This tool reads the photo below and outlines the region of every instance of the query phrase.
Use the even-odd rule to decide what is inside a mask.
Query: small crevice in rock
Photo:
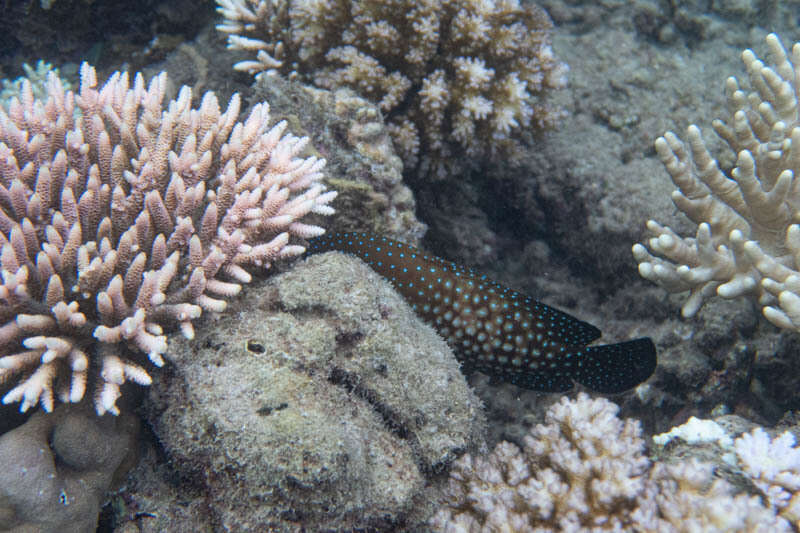
[[[261,406],[257,411],[258,415],[268,416],[273,413],[287,408],[289,403],[283,402],[279,404],[274,406],[270,405]]]
[[[400,418],[394,410],[381,402],[377,395],[373,390],[363,386],[359,376],[338,367],[333,367],[330,372],[328,380],[335,385],[342,386],[349,392],[368,402],[378,413],[381,417],[385,425],[390,432],[403,440],[416,439],[406,426],[400,422]]]

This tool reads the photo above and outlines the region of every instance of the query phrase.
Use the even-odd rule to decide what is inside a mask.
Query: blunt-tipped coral
[[[322,234],[324,229],[301,222],[307,213],[329,214],[335,194],[319,183],[324,159],[297,157],[309,139],[284,135],[285,121],[270,127],[268,104],[256,104],[244,122],[238,122],[240,100],[235,94],[225,112],[221,112],[214,93],[205,93],[198,109],[192,109],[192,91],[184,86],[176,99],[162,106],[167,81],[164,72],[147,85],[138,73],[131,87],[127,73],[116,73],[98,90],[94,68],[84,63],[79,94],[65,91],[56,75],[49,75],[47,101],[35,98],[27,81],[6,112],[0,111],[0,384],[18,376],[21,381],[2,398],[4,403],[20,402],[23,411],[37,404],[50,411],[56,394],[62,402],[80,401],[90,379],[96,376],[95,403],[97,413],[117,412],[116,401],[124,382],[151,383],[135,352],[143,353],[158,367],[167,348],[163,325],[177,325],[188,339],[194,335],[192,322],[205,310],[223,312],[226,301],[251,280],[250,268],[267,268],[274,259],[301,254],[304,248],[290,243],[292,236],[306,238]]]
[[[724,172],[708,151],[697,125],[688,126],[686,144],[670,131],[655,141],[655,148],[677,188],[671,196],[676,207],[698,225],[695,237],[684,237],[651,219],[646,226],[653,235],[645,244],[635,244],[633,251],[641,275],[672,292],[690,292],[681,312],[688,317],[695,315],[706,301],[715,295],[725,298],[749,297],[761,305],[764,316],[778,327],[800,331],[800,180],[800,105],[797,100],[800,89],[800,42],[794,45],[790,58],[776,34],[769,34],[766,40],[773,66],[767,66],[749,49],[741,54],[750,80],[751,90],[741,89],[737,78],[729,77],[725,87],[731,119],[728,123],[718,120],[712,123],[715,131],[737,155],[735,166],[729,173]]]
[[[566,65],[556,60],[549,42],[550,21],[546,13],[535,5],[514,0],[487,2],[481,0],[369,1],[335,0],[310,0],[291,2],[284,0],[216,0],[224,20],[217,28],[228,35],[230,48],[253,51],[255,58],[238,63],[234,68],[252,73],[275,72],[301,76],[324,88],[348,87],[380,105],[386,115],[397,147],[407,168],[428,167],[432,175],[442,175],[460,164],[453,157],[465,154],[470,158],[517,155],[521,132],[552,125],[562,112],[546,102],[547,92],[565,86]]]
[[[618,406],[604,399],[592,399],[584,393],[573,400],[564,398],[548,410],[544,424],[536,426],[525,439],[523,449],[506,442],[499,444],[488,457],[464,456],[453,465],[443,507],[430,522],[436,531],[451,533],[622,531],[683,532],[753,531],[790,532],[789,522],[777,515],[776,509],[756,496],[737,494],[729,483],[713,477],[712,466],[694,461],[671,464],[651,463],[646,455],[639,422],[631,420],[623,421],[617,417]]]
[[[735,440],[733,446],[738,463],[746,474],[768,499],[769,503],[796,526],[800,527],[800,447],[796,446],[795,436],[787,431],[773,439],[761,428],[757,428],[749,433],[744,434]]]

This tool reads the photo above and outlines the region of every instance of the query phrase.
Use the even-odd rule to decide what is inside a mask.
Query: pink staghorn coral
[[[96,375],[95,404],[97,413],[117,412],[116,401],[126,380],[146,385],[152,380],[140,362],[142,352],[158,367],[168,347],[162,326],[176,324],[188,339],[194,336],[192,323],[205,310],[221,312],[229,299],[251,280],[250,268],[265,269],[277,258],[298,255],[305,249],[290,243],[291,237],[306,238],[324,233],[322,228],[301,222],[308,213],[330,214],[335,192],[326,192],[320,181],[324,159],[297,157],[309,139],[284,134],[285,121],[269,127],[269,105],[257,104],[243,122],[238,122],[240,100],[236,94],[223,114],[213,93],[205,93],[198,109],[191,108],[192,91],[184,86],[176,99],[162,106],[167,80],[163,72],[146,85],[138,73],[131,87],[127,73],[116,73],[98,90],[95,69],[84,63],[79,94],[65,91],[56,75],[49,75],[46,101],[35,99],[27,82],[5,112],[0,115],[0,384],[18,376],[20,382],[2,398],[5,404],[19,401],[22,412],[39,403],[47,412],[53,409],[54,393],[64,402],[80,402],[91,378]]]
[[[638,421],[618,419],[618,406],[608,401],[581,394],[574,400],[564,398],[548,410],[544,424],[536,426],[525,439],[524,450],[508,442],[500,443],[488,457],[464,456],[454,464],[442,508],[429,523],[437,531],[452,533],[621,531],[686,532],[744,531],[791,532],[790,524],[756,496],[735,493],[733,487],[722,479],[713,479],[712,466],[693,461],[673,464],[651,463],[647,456]]]

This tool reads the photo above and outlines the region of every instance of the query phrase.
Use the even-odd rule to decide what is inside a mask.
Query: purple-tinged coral
[[[236,94],[223,114],[213,93],[205,93],[198,108],[192,109],[192,91],[184,86],[176,99],[163,106],[167,74],[159,74],[147,87],[138,73],[131,87],[127,73],[116,73],[98,90],[95,69],[84,63],[79,94],[65,90],[56,75],[49,75],[46,101],[35,98],[27,81],[6,112],[0,112],[0,384],[16,377],[20,382],[3,396],[3,403],[20,402],[23,411],[39,403],[47,412],[53,409],[54,393],[64,402],[81,401],[91,375],[97,376],[95,406],[98,413],[117,412],[116,401],[126,380],[148,385],[151,379],[140,360],[142,351],[158,367],[167,348],[164,325],[177,325],[187,338],[194,337],[193,323],[204,310],[220,312],[251,278],[250,269],[266,269],[274,259],[298,255],[305,249],[290,243],[292,237],[306,238],[324,233],[322,228],[302,222],[308,213],[330,214],[335,192],[326,192],[320,181],[324,159],[297,157],[309,140],[285,134],[285,121],[270,127],[268,104],[255,105],[244,122],[238,122],[240,101]]]

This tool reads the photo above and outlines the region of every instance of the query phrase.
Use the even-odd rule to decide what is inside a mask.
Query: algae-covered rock
[[[411,191],[403,181],[403,164],[396,154],[388,129],[378,106],[345,88],[331,91],[308,87],[296,81],[289,81],[277,76],[263,76],[253,84],[249,103],[269,101],[272,119],[287,119],[291,130],[299,135],[308,135],[317,155],[326,158],[327,183],[339,193],[334,205],[338,213],[326,219],[325,228],[338,231],[369,231],[393,237],[416,246],[427,228],[416,216],[416,203]]]
[[[464,450],[477,446],[483,421],[479,402],[470,391],[449,348],[437,334],[422,323],[390,286],[361,262],[338,253],[316,256],[263,284],[252,288],[221,317],[199,328],[194,342],[173,341],[171,363],[152,385],[148,413],[157,436],[188,490],[204,498],[218,528],[228,531],[296,531],[299,525],[309,530],[402,529],[423,521],[431,509],[426,491],[433,474],[442,470]]]

